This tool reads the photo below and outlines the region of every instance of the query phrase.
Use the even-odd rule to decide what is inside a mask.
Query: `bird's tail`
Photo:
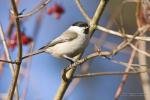
[[[40,49],[38,50],[37,50],[27,54],[28,55],[26,55],[21,58],[24,59],[37,54],[44,53],[46,51],[44,49]]]

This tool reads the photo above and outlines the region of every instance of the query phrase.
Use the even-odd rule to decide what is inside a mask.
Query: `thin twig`
[[[18,13],[16,3],[15,5],[15,0],[11,0],[11,3],[15,18],[15,22],[17,31],[17,35],[18,49],[18,53],[17,60],[15,61],[20,62],[16,64],[16,68],[15,73],[13,78],[12,83],[9,89],[11,89],[9,91],[8,100],[12,100],[13,98],[15,87],[16,87],[19,74],[21,62],[22,62],[22,41],[20,31],[20,21],[18,17]]]
[[[13,64],[17,64],[17,62],[13,61],[9,61],[0,59],[0,62],[10,63]]]
[[[150,70],[145,70],[143,71],[128,72],[102,72],[92,73],[82,74],[78,74],[73,77],[74,78],[85,78],[90,77],[101,76],[112,75],[110,76],[115,75],[126,75],[127,73],[127,75],[131,74],[135,75],[133,74],[139,74],[147,72],[148,72],[149,74]]]
[[[11,38],[12,33],[15,25],[14,18],[15,17],[10,14],[9,17],[9,23],[7,27],[6,33],[8,36],[8,38]],[[17,0],[15,1],[17,6],[18,6],[20,0]]]
[[[86,20],[89,22],[91,21],[91,19],[86,12],[80,2],[80,0],[75,0],[76,3],[80,11]]]
[[[8,38],[10,38],[14,27],[14,22],[13,18],[10,18],[9,22],[6,33],[8,36]],[[10,17],[11,17],[11,16],[10,15]]]
[[[0,60],[1,61],[9,63],[9,67],[11,71],[12,76],[14,76],[14,65],[12,64],[16,63],[15,64],[17,63],[15,62],[12,62],[11,57],[9,53],[8,48],[4,34],[4,33],[2,29],[2,25],[0,23],[0,32],[1,38],[3,42],[4,47],[6,56],[8,61]],[[16,100],[19,100],[18,89],[17,85],[15,91]]]
[[[124,38],[124,35],[122,33],[111,30],[106,28],[99,25],[97,25],[97,29],[105,32],[113,35],[119,36]],[[150,41],[150,37],[136,36],[134,39],[144,41]],[[127,35],[126,33],[125,37],[132,39],[133,39],[133,36],[134,35]]]
[[[90,22],[90,26],[91,26],[89,30],[89,35],[91,38],[96,28],[96,26],[98,23],[101,16],[103,12],[105,7],[109,0],[101,0],[99,4],[93,17],[91,21]]]
[[[111,56],[111,53],[106,51],[100,51],[98,52],[97,52],[90,54],[84,58],[81,59],[70,65],[68,68],[69,69],[76,67],[82,64],[87,61],[99,56],[103,58],[103,57],[106,58],[106,56]],[[124,62],[118,61],[114,60],[116,59],[111,59],[110,57],[110,60],[111,62],[119,64],[124,66],[128,66],[128,64]],[[138,67],[142,66],[145,67],[146,65],[132,64],[131,65],[131,66]],[[129,69],[133,69],[135,68],[131,68]]]
[[[138,52],[147,56],[150,57],[150,54],[149,53],[138,48],[132,44],[129,44],[130,46]]]
[[[114,97],[115,97],[115,100],[118,100],[123,90],[123,88],[128,78],[128,74],[127,74],[123,75],[123,77],[117,89]],[[126,67],[125,71],[127,73],[131,70],[132,62],[133,62],[136,51],[134,49],[131,54],[130,60],[129,60],[127,68]]]
[[[115,59],[110,58],[110,61],[114,63],[122,65],[128,67],[128,63],[123,62],[115,60]],[[136,64],[132,63],[131,66],[134,66],[130,68],[131,69],[135,70],[134,69],[133,67],[142,67],[140,66],[145,67],[148,65],[144,65]]]
[[[38,12],[46,6],[51,0],[46,0],[44,1],[36,7],[31,11],[25,14],[21,15],[18,16],[18,18],[28,17],[33,15],[34,14]]]
[[[133,38],[127,40],[127,42],[123,45],[122,45],[118,48],[117,48],[110,53],[115,54],[119,51],[123,49],[129,45],[134,39],[134,38],[140,34],[141,33],[145,33],[150,27],[150,25],[146,25],[140,28],[134,33]]]

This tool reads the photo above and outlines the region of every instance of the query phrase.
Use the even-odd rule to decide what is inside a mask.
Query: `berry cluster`
[[[14,49],[17,45],[18,44],[17,41],[17,37],[16,33],[14,33],[14,37],[13,35],[8,41],[8,47]],[[23,45],[27,45],[33,41],[33,39],[32,38],[27,36],[24,32],[20,32],[21,37],[22,39],[22,43]]]
[[[60,5],[57,3],[54,4],[54,5],[49,8],[48,9],[47,13],[50,15],[54,14],[54,15],[56,19],[60,19],[60,18],[64,12],[64,8]]]

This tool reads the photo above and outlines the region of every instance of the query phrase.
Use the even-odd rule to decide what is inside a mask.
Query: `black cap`
[[[76,22],[73,24],[71,25],[73,26],[86,27],[90,26],[85,22],[79,21],[77,22]]]

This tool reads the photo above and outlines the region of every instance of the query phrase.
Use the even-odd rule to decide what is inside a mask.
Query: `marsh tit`
[[[49,53],[55,57],[62,58],[64,58],[72,62],[74,62],[73,57],[77,56],[80,53],[84,50],[87,45],[89,41],[89,37],[88,33],[89,29],[89,25],[87,23],[83,22],[79,21],[81,22],[77,22],[73,24],[64,32],[59,36],[45,46],[41,48],[38,50],[26,55],[26,56],[23,57],[23,59],[28,57],[34,55],[45,52],[48,53]]]

